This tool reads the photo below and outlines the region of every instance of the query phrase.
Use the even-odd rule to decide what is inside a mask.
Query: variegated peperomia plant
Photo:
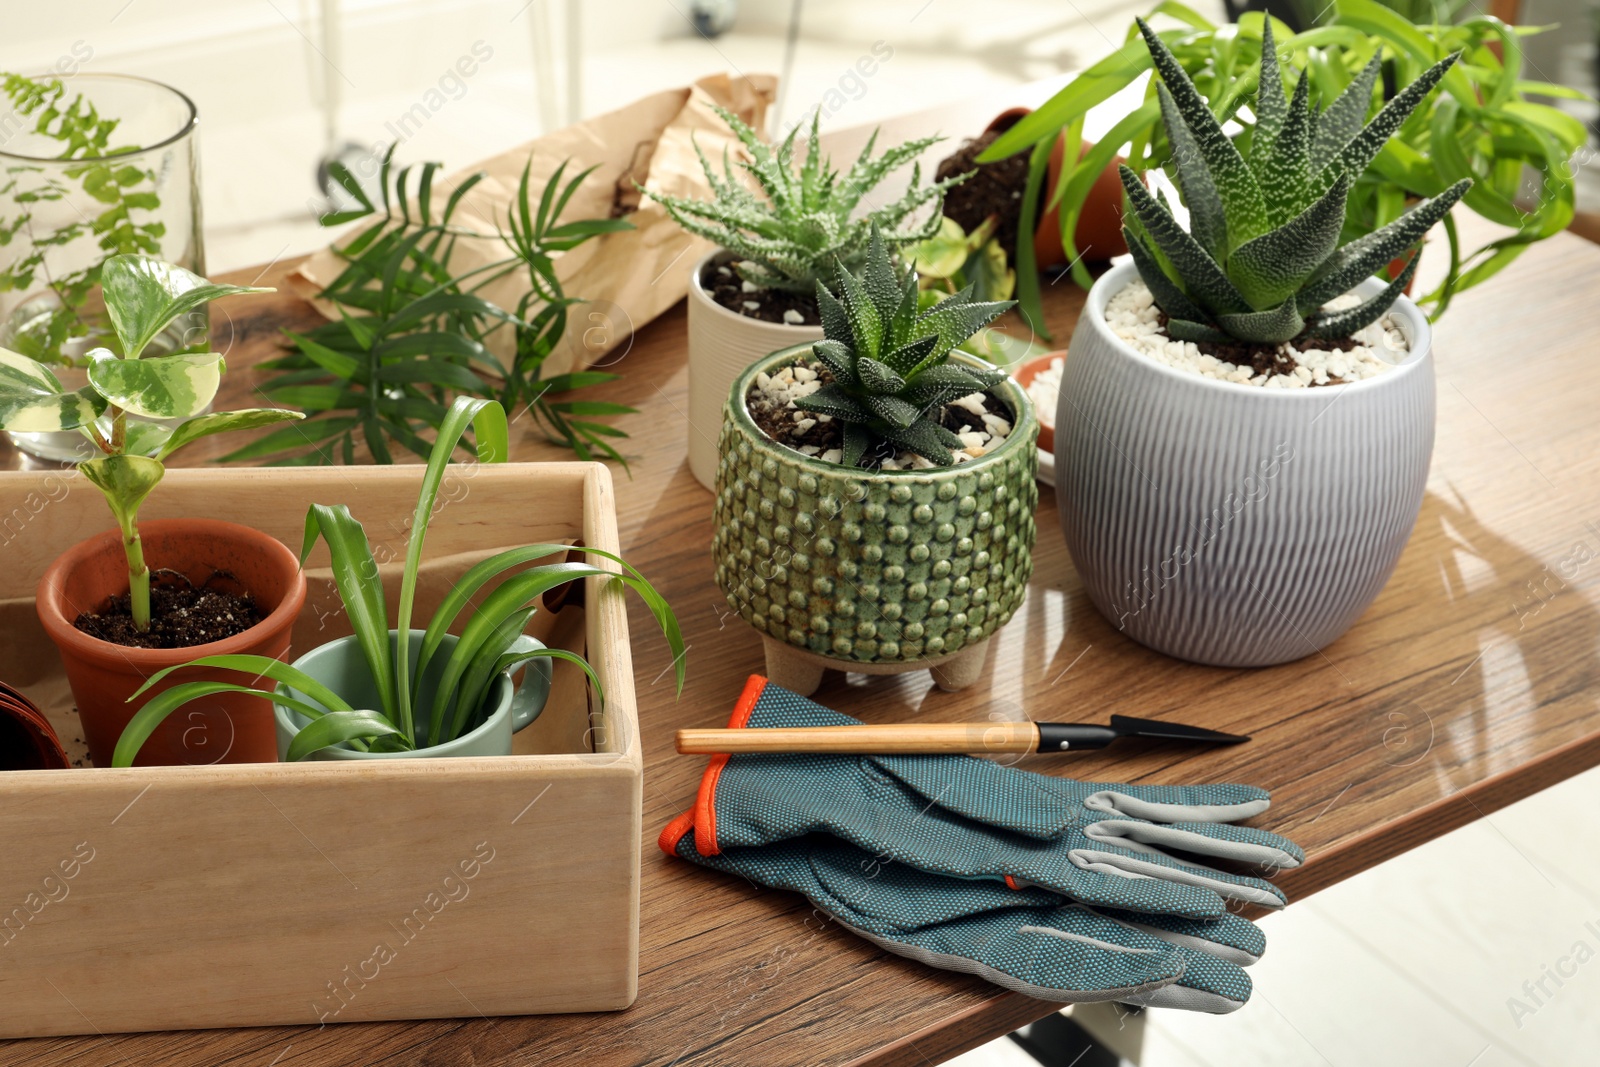
[[[206,413],[218,389],[224,362],[221,353],[191,353],[141,358],[146,347],[175,319],[225,295],[272,292],[268,289],[214,284],[180,267],[149,256],[129,254],[109,258],[102,267],[101,282],[106,309],[121,351],[96,348],[87,353],[87,385],[69,393],[48,367],[26,356],[0,348],[0,430],[34,433],[79,430],[99,453],[78,468],[104,495],[121,529],[129,570],[131,616],[139,630],[150,625],[150,579],[137,526],[139,507],[165,474],[163,461],[178,449],[204,436],[303,418],[300,412],[270,408]],[[182,420],[175,427],[147,420]]]
[[[1458,58],[1454,54],[1432,66],[1365,123],[1381,64],[1377,55],[1326,109],[1311,105],[1311,74],[1303,73],[1287,97],[1269,21],[1264,28],[1254,128],[1246,159],[1162,40],[1141,20],[1137,21],[1158,72],[1160,109],[1176,165],[1178,187],[1190,218],[1188,231],[1179,225],[1163,196],[1151,194],[1129,167],[1120,168],[1129,203],[1124,229],[1131,254],[1158,307],[1168,316],[1167,333],[1176,339],[1198,342],[1276,344],[1298,338],[1340,340],[1369,325],[1387,311],[1413,278],[1417,257],[1378,294],[1351,308],[1330,312],[1323,307],[1411,248],[1466,192],[1472,181],[1464,178],[1378,230],[1338,247],[1351,185]]]

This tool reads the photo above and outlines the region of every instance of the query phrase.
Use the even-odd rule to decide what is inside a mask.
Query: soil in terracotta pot
[[[1009,259],[1014,256],[1023,194],[1027,183],[1028,153],[1019,153],[1004,159],[980,165],[975,159],[1000,136],[1001,131],[990,131],[964,144],[957,152],[941,162],[936,169],[936,179],[941,181],[957,175],[975,171],[972,176],[946,193],[942,212],[970,233],[991,216],[997,216],[996,236]]]
[[[210,582],[196,588],[180,576],[153,575],[151,595],[151,626],[142,633],[134,627],[128,594],[112,598],[102,611],[81,613],[73,622],[78,630],[98,639],[127,647],[158,649],[186,648],[229,638],[263,621],[250,596],[215,587],[215,583],[230,583],[233,576],[219,571]]]
[[[765,387],[759,375],[746,397],[746,407],[756,425],[772,440],[812,458],[834,463],[843,446],[843,424],[837,420],[798,409],[788,397],[831,383],[833,374],[820,361],[809,361],[777,370],[774,378],[803,367],[805,381],[796,386],[780,383]],[[955,452],[959,464],[1002,444],[1012,427],[1013,414],[1003,402],[985,392],[944,406],[939,415],[939,423],[968,442],[968,450]],[[899,452],[886,444],[864,456],[862,469],[934,469],[934,465],[913,454]]]
[[[760,288],[742,280],[732,266],[739,258],[731,253],[723,252],[704,265],[699,282],[716,303],[740,315],[768,322],[792,325],[821,325],[821,319],[813,296],[798,292]]]

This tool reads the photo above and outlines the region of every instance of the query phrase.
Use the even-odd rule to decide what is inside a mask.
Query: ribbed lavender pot
[[[1404,296],[1392,308],[1412,348],[1405,361],[1385,374],[1350,384],[1304,389],[1264,389],[1206,378],[1160,365],[1117,339],[1103,317],[1108,300],[1138,276],[1131,262],[1114,267],[1094,285],[1071,341],[1058,405],[1055,436],[1056,491],[1062,529],[1081,580],[1095,606],[1117,628],[1141,644],[1181,659],[1218,666],[1263,666],[1299,659],[1334,641],[1356,621],[1387,581],[1415,523],[1425,488],[1434,436],[1436,400],[1428,319]],[[1370,278],[1357,292],[1370,296],[1381,286]]]

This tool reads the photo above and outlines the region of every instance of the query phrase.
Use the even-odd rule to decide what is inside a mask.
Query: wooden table
[[[1310,862],[1278,879],[1291,898],[1304,897],[1600,762],[1600,442],[1594,373],[1600,350],[1600,248],[1563,234],[1536,247],[1498,279],[1460,298],[1438,330],[1439,419],[1432,475],[1417,528],[1388,587],[1348,635],[1315,656],[1268,670],[1220,670],[1179,663],[1129,642],[1093,610],[1064,548],[1051,491],[1041,492],[1033,585],[1020,612],[996,637],[990,663],[975,687],[943,694],[923,672],[890,679],[830,674],[816,699],[870,721],[958,721],[991,716],[1098,720],[1113,712],[1164,717],[1255,736],[1248,745],[1205,751],[1154,744],[1068,758],[1029,758],[1028,769],[1079,777],[1169,783],[1244,781],[1272,789],[1275,807],[1256,822],[1303,844]],[[616,423],[631,434],[632,477],[616,471],[624,550],[674,604],[690,646],[688,687],[674,701],[665,644],[636,603],[633,617],[646,764],[640,998],[624,1013],[46,1039],[0,1044],[0,1063],[99,1065],[337,1064],[750,1065],[931,1065],[1046,1015],[1053,1007],[979,981],[910,963],[820,921],[804,901],[665,858],[653,844],[658,828],[689,805],[704,761],[672,752],[677,727],[722,724],[747,674],[762,669],[761,640],[728,607],[712,582],[710,495],[692,480],[685,461],[685,328],[682,305],[640,330],[616,367],[626,377],[598,394],[642,409]],[[259,379],[251,366],[275,351],[279,329],[312,326],[317,318],[305,304],[285,295],[223,304],[218,345],[231,344],[224,408],[245,404]],[[1068,280],[1048,287],[1048,325],[1064,346],[1084,297]],[[524,433],[513,458],[542,460],[560,454]],[[269,268],[260,283],[280,283],[289,263]],[[22,463],[13,451],[0,450],[0,469]],[[440,1014],[460,1011],[442,986]]]

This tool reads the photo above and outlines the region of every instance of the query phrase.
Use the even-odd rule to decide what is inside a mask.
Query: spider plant
[[[381,576],[363,528],[344,505],[312,505],[306,517],[302,562],[320,537],[330,549],[334,582],[379,696],[381,708],[353,708],[345,698],[289,664],[266,657],[242,655],[204,657],[154,674],[130,701],[176,671],[196,666],[231,670],[245,677],[242,683],[197,681],[180,684],[151,698],[130,721],[115,749],[112,766],[130,766],[142,745],[167,715],[190,701],[225,691],[252,694],[291,708],[309,719],[287,750],[290,761],[343,742],[372,751],[407,751],[451,741],[471,729],[495,677],[540,656],[573,662],[585,671],[603,701],[600,679],[582,657],[562,649],[513,650],[546,591],[580,578],[597,577],[619,582],[642,598],[668,639],[680,693],[684,677],[682,634],[670,607],[638,571],[613,554],[587,547],[578,550],[619,565],[621,573],[585,563],[559,562],[522,569],[531,562],[573,550],[568,545],[536,544],[503,551],[471,567],[455,584],[427,624],[416,663],[411,663],[409,641],[424,540],[450,455],[470,425],[475,432],[479,462],[503,462],[509,443],[504,409],[495,401],[461,396],[455,400],[444,417],[421,484],[404,565],[395,628],[401,639],[392,642]],[[466,615],[429,706],[418,703],[420,682],[451,627]],[[256,686],[262,678],[278,684],[276,693]],[[478,607],[469,607],[469,600],[487,588]],[[311,699],[305,702],[288,695],[290,688]]]

